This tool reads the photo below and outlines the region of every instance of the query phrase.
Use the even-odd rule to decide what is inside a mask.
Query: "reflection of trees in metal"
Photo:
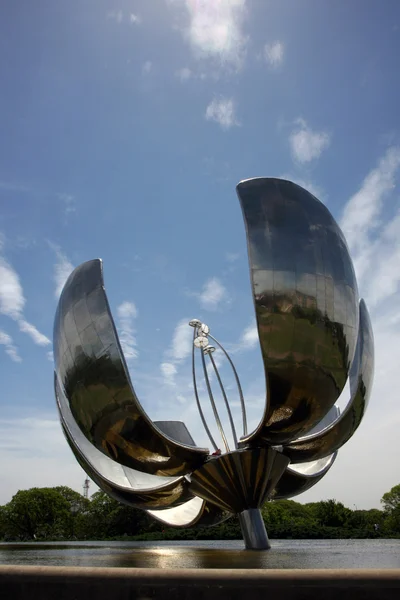
[[[333,464],[337,451],[354,433],[365,412],[372,383],[373,365],[373,336],[367,309],[363,301],[359,304],[355,274],[343,234],[324,205],[296,184],[276,179],[252,179],[238,184],[238,195],[242,206],[248,242],[251,280],[259,338],[265,369],[267,388],[267,400],[263,417],[255,431],[248,433],[245,404],[237,373],[229,356],[204,323],[193,319],[194,343],[200,353],[203,372],[212,408],[226,453],[221,452],[209,429],[198,397],[193,353],[194,389],[199,412],[215,452],[196,447],[184,424],[175,422],[153,423],[142,408],[132,385],[105,294],[101,260],[94,260],[83,264],[71,274],[60,297],[54,325],[55,389],[63,430],[78,461],[100,487],[119,501],[143,508],[156,518],[175,526],[218,523],[232,513],[239,513],[247,544],[252,547],[266,547],[268,543],[254,511],[268,498],[287,498],[303,492],[319,481]],[[239,437],[213,353],[217,349],[230,362],[238,385],[243,417],[243,435]],[[217,380],[231,426],[235,449],[231,452],[222,424],[207,369],[206,359]],[[340,417],[335,405],[349,377],[351,401]]]

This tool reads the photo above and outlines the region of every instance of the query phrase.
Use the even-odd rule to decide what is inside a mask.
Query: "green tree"
[[[3,516],[5,533],[9,537],[29,540],[34,539],[53,539],[69,537],[72,516],[69,503],[59,492],[51,488],[34,488],[27,490],[19,490],[8,504],[3,508],[4,512]]]
[[[383,495],[381,502],[383,505],[385,512],[390,512],[394,510],[400,506],[400,484],[396,485],[391,490]]]
[[[92,495],[85,518],[80,520],[81,534],[85,539],[96,539],[137,535],[150,529],[149,519],[145,512],[136,508],[119,503],[101,490]]]
[[[351,510],[347,508],[341,503],[333,499],[319,502],[316,512],[317,518],[321,525],[329,527],[344,527],[351,515]]]
[[[384,525],[385,531],[389,534],[400,534],[400,483],[399,485],[394,486],[391,490],[383,495],[381,502],[384,507],[385,517],[385,521]]]

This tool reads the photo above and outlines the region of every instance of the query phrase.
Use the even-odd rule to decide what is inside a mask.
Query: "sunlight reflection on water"
[[[262,569],[281,568],[400,568],[400,540],[275,540],[271,551],[260,552],[244,551],[242,541],[151,542],[95,542],[0,544],[0,564],[68,566],[163,568],[258,568]]]

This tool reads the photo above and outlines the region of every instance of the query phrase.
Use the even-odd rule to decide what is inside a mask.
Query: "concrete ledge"
[[[321,599],[326,600],[398,600],[400,596],[400,570],[289,570],[189,569],[175,570],[149,569],[19,566],[0,566],[0,597],[15,600],[145,600],[151,599],[158,600],[204,600],[223,599],[244,600],[250,599],[295,600]]]

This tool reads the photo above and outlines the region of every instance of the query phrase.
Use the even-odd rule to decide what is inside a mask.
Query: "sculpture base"
[[[269,542],[262,515],[260,509],[250,508],[238,514],[239,520],[246,549],[255,550],[267,550],[271,547]]]

